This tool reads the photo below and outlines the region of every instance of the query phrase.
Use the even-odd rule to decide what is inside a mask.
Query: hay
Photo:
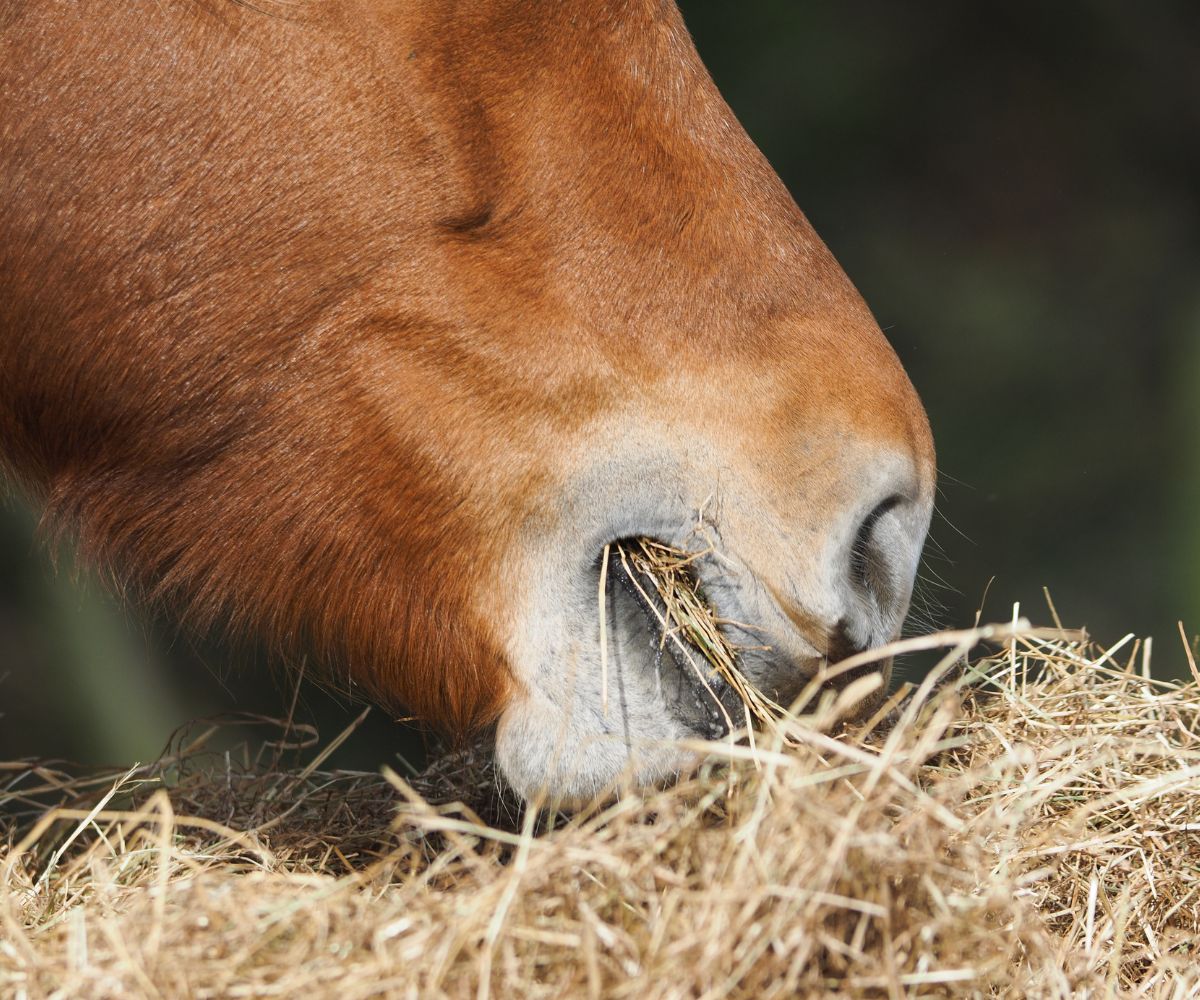
[[[705,553],[688,552],[645,537],[617,545],[617,553],[630,582],[639,592],[644,602],[660,619],[663,643],[671,643],[688,668],[696,674],[709,692],[713,693],[712,681],[718,680],[729,686],[744,707],[746,728],[750,734],[756,724],[786,738],[786,732],[780,725],[789,712],[756,687],[739,669],[737,650],[721,627],[723,623],[704,596],[691,565]],[[650,598],[647,588],[657,596],[663,610]],[[730,728],[736,728],[735,720],[726,716]],[[725,711],[714,692],[713,701]]]
[[[485,755],[456,754],[421,782],[289,764],[289,754],[313,761],[312,749],[278,748],[262,760],[205,751],[205,736],[178,744],[160,763],[119,774],[85,776],[19,763],[0,768],[0,803],[8,817],[0,834],[0,994],[7,997],[601,997],[981,996],[1200,996],[1200,685],[1149,680],[1147,644],[1099,650],[1079,641],[1017,634],[994,655],[912,692],[889,729],[784,722],[790,747],[763,733],[756,749],[723,742],[699,774],[643,799],[627,798],[552,824],[500,795]],[[982,634],[952,638],[950,657]]]

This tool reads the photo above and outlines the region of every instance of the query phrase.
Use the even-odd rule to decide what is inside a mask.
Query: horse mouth
[[[606,656],[618,691],[652,695],[687,733],[716,740],[745,725],[778,720],[798,700],[804,698],[806,704],[828,691],[838,692],[866,675],[879,674],[886,680],[890,672],[890,660],[848,661],[866,650],[851,637],[849,623],[843,618],[822,629],[811,629],[813,656],[788,655],[775,645],[767,631],[743,622],[736,593],[721,593],[730,615],[720,629],[736,662],[716,668],[697,644],[690,642],[642,560],[630,556],[644,543],[684,557],[683,553],[648,539],[627,539],[610,544],[596,562],[598,568],[607,558],[605,576]],[[742,700],[747,688],[764,697],[752,706]],[[722,613],[721,601],[709,606],[717,614]],[[707,605],[707,595],[698,590],[695,594]]]
[[[601,658],[607,660],[610,690],[623,700],[637,690],[657,698],[673,718],[688,732],[705,739],[720,739],[745,722],[744,706],[731,685],[670,622],[667,607],[650,578],[638,570],[622,550],[628,551],[638,543],[621,541],[606,547],[607,557],[604,592],[605,633]],[[605,553],[600,553],[597,568],[605,561]]]

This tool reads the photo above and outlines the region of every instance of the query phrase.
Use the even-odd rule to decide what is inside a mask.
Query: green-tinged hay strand
[[[960,669],[944,685],[925,684],[899,708],[892,728],[785,718],[756,744],[714,743],[708,764],[670,789],[608,801],[553,823],[499,796],[486,754],[459,754],[421,782],[205,754],[202,741],[130,773],[83,776],[20,762],[0,767],[0,844],[0,996],[63,996],[532,997],[1046,996],[1200,996],[1200,685],[1153,681],[1144,673],[1146,647],[1130,641],[1108,650],[1016,630],[994,656]],[[945,640],[953,655],[982,630]]]

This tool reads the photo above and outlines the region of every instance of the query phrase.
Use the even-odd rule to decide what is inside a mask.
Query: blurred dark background
[[[1110,643],[1128,632],[1157,636],[1156,672],[1177,675],[1184,665],[1175,622],[1200,628],[1200,403],[1195,392],[1200,369],[1200,9],[1191,2],[1054,4],[1029,2],[897,4],[887,0],[813,4],[784,0],[738,4],[699,0],[682,4],[702,55],[724,94],[874,310],[926,403],[939,449],[941,494],[912,627],[969,625],[987,592],[984,618],[1007,619],[1016,600],[1032,618],[1049,621],[1041,589],[1048,586],[1062,618]],[[36,754],[115,762],[152,758],[175,726],[195,716],[230,710],[286,714],[291,690],[249,662],[262,657],[180,638],[168,625],[119,608],[87,575],[49,569],[49,555],[34,542],[35,515],[11,504],[0,515],[0,759]],[[369,767],[413,742],[375,712],[347,754]],[[359,710],[306,685],[298,711],[334,736]]]

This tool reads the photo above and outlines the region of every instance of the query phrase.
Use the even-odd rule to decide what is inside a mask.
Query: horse
[[[715,88],[672,0],[394,4],[380,0],[132,0],[107,4],[7,0],[0,15],[0,456],[8,478],[122,590],[171,609],[182,626],[260,636],[285,660],[307,653],[386,710],[410,712],[453,734],[493,731],[498,770],[522,796],[587,797],[625,776],[636,786],[657,786],[696,762],[682,742],[722,734],[729,724],[679,659],[663,654],[653,617],[612,562],[606,601],[598,601],[602,555],[623,539],[648,538],[696,553],[692,567],[753,684],[787,701],[827,665],[898,635],[932,510],[936,471],[931,433],[919,397],[868,308]]]

